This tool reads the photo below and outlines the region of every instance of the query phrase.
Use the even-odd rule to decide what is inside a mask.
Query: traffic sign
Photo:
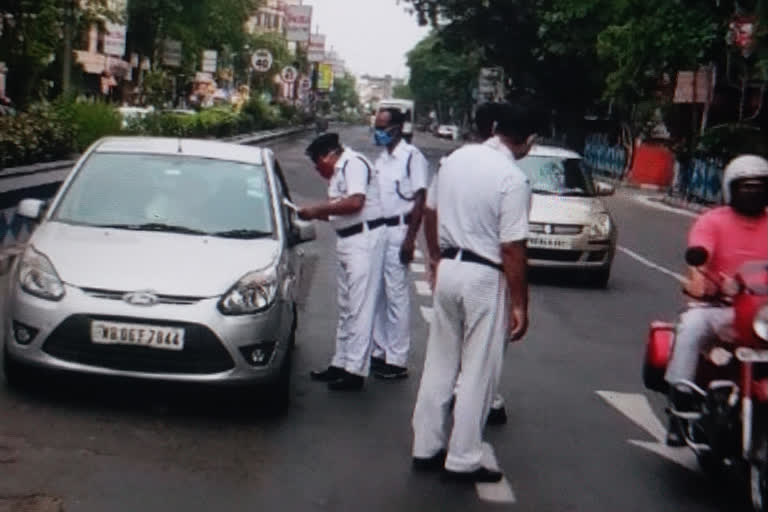
[[[305,91],[310,90],[312,86],[312,82],[310,78],[308,77],[303,77],[300,82],[300,90]]]
[[[291,83],[295,82],[298,76],[298,72],[295,67],[291,66],[287,66],[282,69],[281,73],[281,77],[283,81],[287,83]]]
[[[265,49],[261,49],[255,51],[252,55],[251,60],[251,64],[254,71],[261,72],[267,72],[272,67],[273,61],[273,57],[270,51]]]

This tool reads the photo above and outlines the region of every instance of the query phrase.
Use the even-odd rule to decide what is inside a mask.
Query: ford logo
[[[126,302],[132,305],[141,306],[152,306],[158,303],[158,296],[154,292],[150,291],[138,291],[125,294],[122,298]]]

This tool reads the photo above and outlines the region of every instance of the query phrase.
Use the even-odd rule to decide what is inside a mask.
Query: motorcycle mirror
[[[685,255],[685,260],[687,264],[693,267],[698,267],[702,266],[708,261],[709,255],[707,249],[703,247],[699,246],[696,246],[687,248]]]

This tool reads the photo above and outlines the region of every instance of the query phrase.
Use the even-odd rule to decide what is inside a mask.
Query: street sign
[[[285,15],[285,38],[289,41],[308,43],[310,38],[312,19],[312,7],[300,5],[286,5],[284,9]]]
[[[308,77],[303,77],[300,81],[300,90],[305,91],[307,91],[311,89],[312,83],[311,79]]]
[[[163,44],[163,52],[162,61],[165,66],[178,67],[181,65],[182,55],[182,42],[173,40],[166,39]]]
[[[307,57],[309,62],[322,62],[325,58],[325,50],[326,36],[322,34],[312,34],[310,40],[308,50],[308,55]]]
[[[257,72],[266,72],[270,70],[272,66],[273,62],[273,57],[270,51],[265,49],[259,49],[252,54],[251,61],[252,68]]]
[[[333,68],[332,64],[328,63],[322,63],[318,65],[318,82],[317,87],[318,91],[328,91],[332,90],[334,77],[333,72]]]
[[[104,48],[103,50],[104,54],[120,57],[124,55],[126,47],[126,34],[127,28],[125,25],[109,22],[105,22]]]
[[[213,50],[203,50],[202,67],[202,72],[214,73],[216,72],[217,64],[217,51]]]
[[[286,83],[291,83],[295,82],[298,76],[298,72],[295,67],[291,66],[287,66],[282,69],[280,77]]]

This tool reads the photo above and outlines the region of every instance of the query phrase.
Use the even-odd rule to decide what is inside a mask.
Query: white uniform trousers
[[[337,297],[338,317],[336,339],[336,349],[331,364],[352,374],[364,377],[368,375],[372,348],[372,338],[373,324],[381,282],[381,270],[385,229],[380,227],[371,231],[366,228],[362,233],[344,238],[339,238],[337,242]]]
[[[408,266],[401,263],[400,258],[400,251],[408,229],[407,225],[385,227],[386,235],[383,270],[383,283],[374,323],[374,345],[373,356],[384,359],[387,363],[402,367],[406,367],[410,345],[410,295]]]
[[[434,315],[431,323],[424,368],[412,421],[414,432],[413,457],[431,457],[447,447],[446,469],[454,471],[472,471],[481,467],[482,451],[482,433],[490,406],[500,377],[507,334],[507,285],[502,273],[490,267],[474,263],[443,259],[439,264],[437,281],[434,297]],[[454,422],[452,433],[447,431],[450,404],[460,371],[462,384],[456,389],[456,399],[453,412]]]

